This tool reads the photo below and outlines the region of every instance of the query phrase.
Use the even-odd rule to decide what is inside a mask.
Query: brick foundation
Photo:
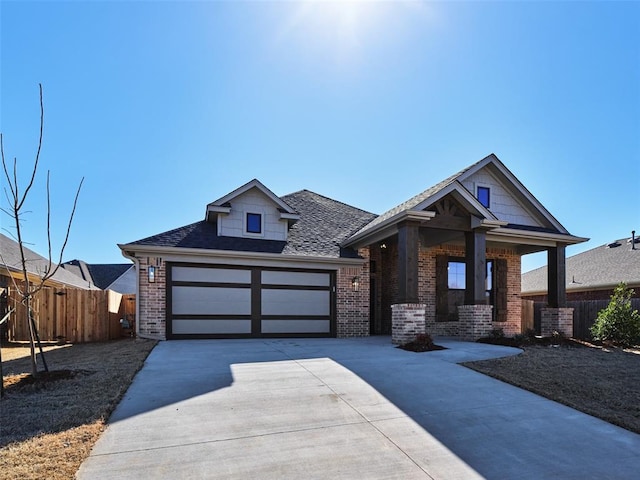
[[[568,337],[573,337],[573,308],[543,308],[541,311],[541,334],[543,337],[552,336],[556,332],[560,333]]]
[[[425,333],[425,304],[395,304],[391,306],[392,312],[392,344],[401,345],[412,341],[416,339],[416,335]]]
[[[493,320],[492,322],[493,309],[493,305],[458,305],[458,337],[465,340],[475,341],[480,338],[488,336],[493,328]]]

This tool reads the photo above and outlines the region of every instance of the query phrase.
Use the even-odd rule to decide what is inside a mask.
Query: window
[[[448,289],[458,289],[465,290],[465,276],[466,266],[464,262],[450,261],[448,264]]]
[[[489,208],[490,206],[490,188],[488,187],[478,186],[477,189],[477,197],[480,202],[484,207]]]
[[[259,234],[262,233],[262,215],[254,213],[247,213],[246,218],[246,232],[249,233]]]
[[[465,303],[466,276],[466,264],[463,258],[449,257],[445,255],[437,255],[436,260],[436,321],[454,321],[458,320],[457,307]],[[486,260],[485,285],[487,303],[495,306],[494,315],[498,309],[498,305],[494,303],[497,287],[494,283],[500,283],[498,279],[502,278],[496,274],[496,267],[500,263],[504,279],[502,283],[506,283],[506,265],[503,265],[504,260]],[[500,294],[504,296],[504,302],[506,306],[506,289],[501,289]]]

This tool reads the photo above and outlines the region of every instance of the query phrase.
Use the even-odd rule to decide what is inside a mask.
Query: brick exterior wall
[[[460,305],[458,308],[459,321],[458,319],[458,337],[465,340],[475,341],[480,338],[488,336],[493,328],[494,323],[492,320],[493,305]]]
[[[374,334],[391,334],[392,317],[391,306],[397,302],[398,294],[398,268],[397,263],[398,255],[397,238],[384,240],[385,248],[381,248],[381,244],[372,245],[370,258],[376,265],[376,272],[371,272],[371,277],[375,280],[376,288],[374,295],[375,310],[374,315]],[[464,245],[443,245],[431,247],[420,246],[418,261],[419,265],[418,287],[419,303],[425,305],[426,332],[432,335],[443,336],[460,336],[460,321],[436,322],[436,256],[442,254],[453,257],[464,257],[465,253]],[[507,322],[492,322],[492,328],[500,328],[508,336],[521,333],[521,324],[522,306],[520,297],[521,279],[521,257],[513,248],[487,248],[487,260],[505,259],[507,266]]]
[[[425,333],[425,306],[422,304],[394,304],[392,307],[392,343],[396,345],[402,345],[415,340],[417,335]]]
[[[366,260],[361,267],[347,267],[339,269],[336,276],[336,336],[340,338],[347,337],[357,337],[370,336],[370,318],[369,314],[370,308],[369,292],[370,288],[369,257],[369,248],[362,248],[357,252]],[[357,276],[359,280],[358,292],[353,290],[352,279]]]
[[[138,335],[143,338],[166,339],[166,265],[161,258],[153,257],[138,257],[140,268],[138,269],[139,281],[139,291],[137,296],[139,304]],[[149,283],[148,278],[148,267],[151,265],[155,266],[155,283]]]
[[[420,247],[419,258],[419,301],[425,305],[426,332],[433,336],[465,336],[465,332],[461,328],[461,321],[436,322],[436,256],[440,254],[455,257],[464,257],[465,250],[463,245],[439,245],[431,248]],[[488,330],[501,328],[506,336],[512,336],[521,332],[521,325],[522,305],[520,297],[521,281],[521,257],[514,249],[506,248],[488,248],[486,254],[487,260],[505,259],[507,264],[507,321],[503,322],[492,321],[492,327]]]
[[[568,337],[573,337],[573,308],[543,308],[541,311],[541,335],[544,337],[552,336],[554,332],[558,332]]]

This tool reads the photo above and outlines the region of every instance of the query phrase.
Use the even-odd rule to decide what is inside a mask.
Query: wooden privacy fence
[[[125,295],[109,290],[88,290],[46,287],[35,295],[31,305],[41,341],[65,341],[74,343],[95,342],[117,339],[124,335],[120,319],[126,319],[133,325],[135,318],[135,295]],[[8,331],[8,341],[26,341],[30,338],[26,317],[26,308],[16,298],[15,289],[9,288],[9,306],[17,309],[9,318]]]
[[[521,332],[525,333],[529,330],[535,330],[534,317],[534,301],[522,299],[522,307],[521,328]]]
[[[600,311],[608,306],[611,300],[584,300],[582,301],[568,301],[566,306],[574,309],[573,316],[573,322],[574,338],[586,340],[591,340],[590,328],[595,322]],[[540,334],[540,329],[541,309],[546,307],[546,302],[535,302],[533,307],[534,323],[536,332]],[[631,303],[632,309],[640,310],[640,298],[632,298]],[[523,299],[523,329],[524,327],[524,302],[528,302]]]

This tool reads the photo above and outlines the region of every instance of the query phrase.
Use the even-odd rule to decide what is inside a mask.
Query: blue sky
[[[64,261],[77,257],[91,263],[124,262],[117,245],[204,219],[205,205],[256,177],[280,196],[305,188],[378,214],[493,152],[572,234],[591,238],[591,242],[567,248],[569,256],[640,230],[640,2],[353,2],[215,1],[186,2],[120,1],[2,1],[0,5],[1,47],[0,120],[6,158],[16,158],[23,183],[36,150],[39,114],[38,83],[44,87],[45,131],[40,173],[24,221],[25,234],[33,249],[46,255],[46,170],[51,170],[54,247],[61,244],[74,193],[82,176],[85,180]],[[523,271],[545,264],[544,255],[524,256]],[[3,215],[2,228],[10,227],[9,218]]]

